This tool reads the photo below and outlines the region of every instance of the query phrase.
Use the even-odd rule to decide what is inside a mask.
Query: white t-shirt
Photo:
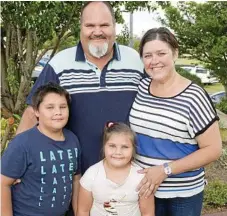
[[[136,193],[136,188],[144,176],[145,175],[136,172],[141,169],[139,166],[133,163],[131,167],[130,173],[123,184],[117,184],[106,178],[106,173],[103,164],[103,160],[102,160],[89,168],[82,177],[80,181],[81,186],[87,190],[92,192],[93,197],[94,201],[90,212],[90,216],[109,216],[113,215],[118,216],[141,216],[138,201],[139,197],[137,191]],[[105,202],[105,207],[103,206]]]

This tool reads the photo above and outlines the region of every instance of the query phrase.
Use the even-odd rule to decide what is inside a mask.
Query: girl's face
[[[175,70],[175,68],[174,61],[177,59],[178,53],[177,51],[173,52],[169,45],[165,42],[158,40],[154,40],[146,43],[143,48],[143,53],[142,58],[144,65],[146,71],[151,78],[155,81],[162,82],[168,80],[168,79]]]
[[[134,150],[134,148],[131,140],[129,135],[124,133],[116,134],[118,133],[113,133],[110,137],[108,141],[106,143],[104,147],[104,153],[107,163],[113,167],[123,167],[127,166],[130,162],[132,158]]]

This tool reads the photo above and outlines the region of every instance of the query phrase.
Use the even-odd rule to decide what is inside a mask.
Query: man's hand
[[[167,177],[167,176],[164,171],[164,167],[161,165],[159,166],[155,166],[141,170],[138,171],[138,173],[142,173],[146,175],[145,176],[141,181],[137,188],[137,191],[139,191],[139,196],[144,196],[142,197],[148,198],[152,193],[154,194],[157,190],[159,186]]]

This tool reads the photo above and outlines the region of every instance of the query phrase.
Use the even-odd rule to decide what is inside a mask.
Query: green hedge
[[[216,108],[223,112],[223,113],[227,114],[227,98],[225,98],[221,100],[221,102],[216,105]]]
[[[204,195],[204,205],[207,206],[214,206],[219,207],[223,206],[223,207],[227,205],[227,183],[219,180],[216,180],[209,183],[208,184],[205,188]]]
[[[192,74],[185,70],[181,68],[176,66],[176,71],[182,76],[192,81],[198,85],[202,87],[203,87],[203,85],[200,78],[197,76],[193,74]]]

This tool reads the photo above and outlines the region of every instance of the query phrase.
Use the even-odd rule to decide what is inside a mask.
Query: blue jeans
[[[187,197],[183,198],[179,197],[177,198],[173,198],[165,199],[155,198],[155,216],[200,216],[201,214],[203,198],[203,192],[200,193],[191,197]]]

